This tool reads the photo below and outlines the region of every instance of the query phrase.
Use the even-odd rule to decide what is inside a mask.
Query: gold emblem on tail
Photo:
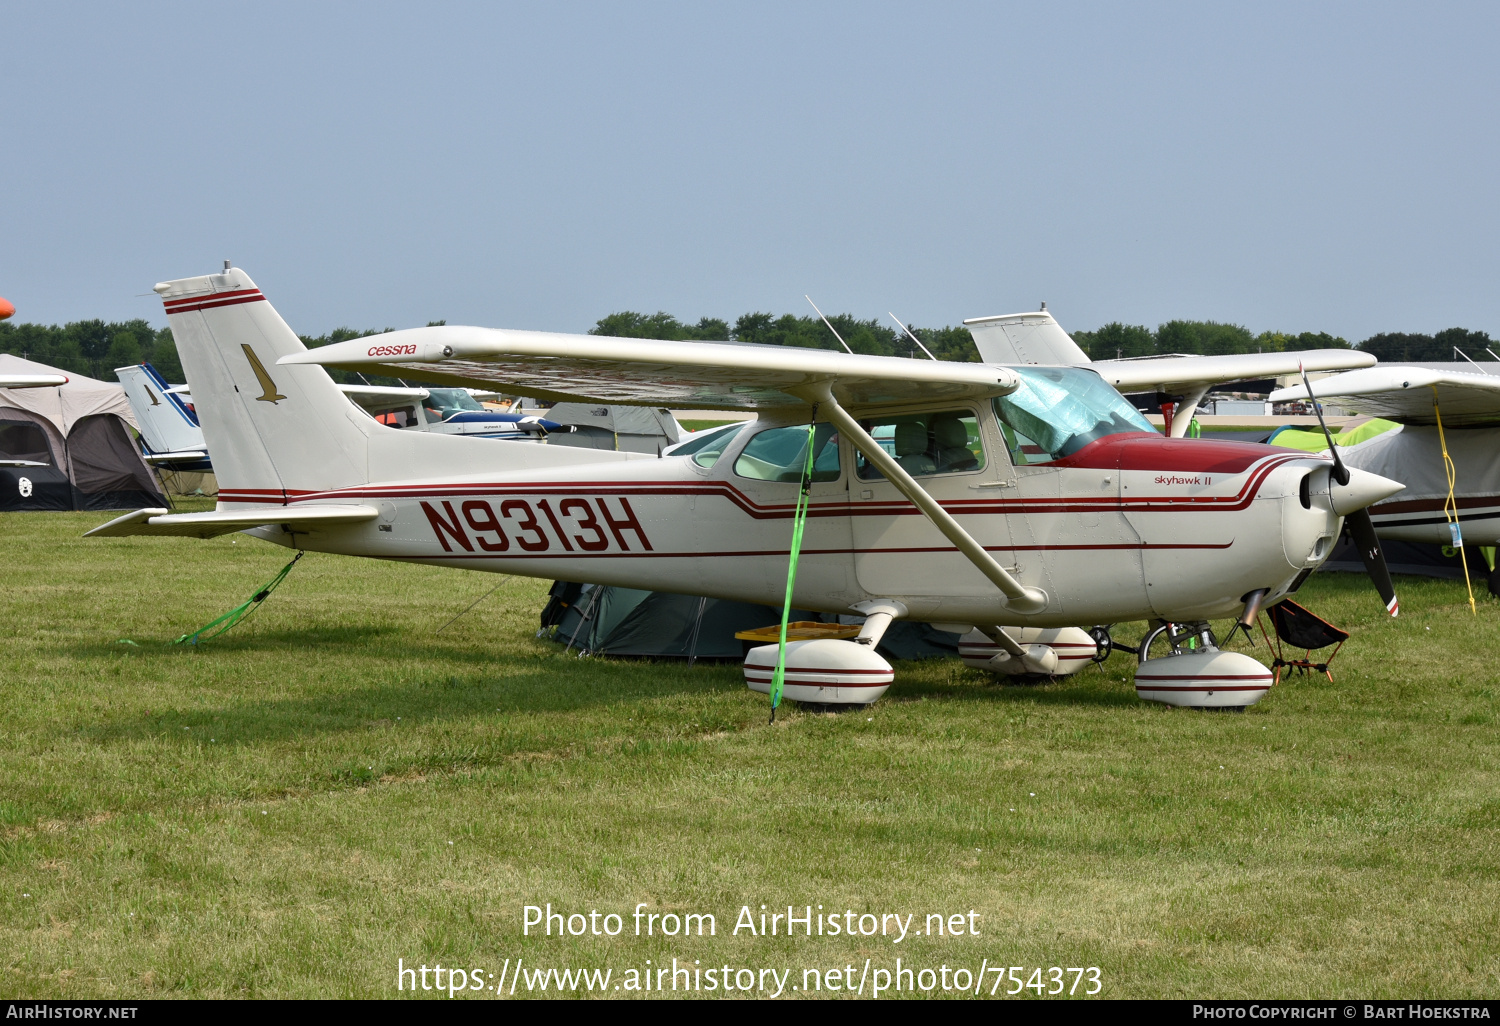
[[[254,373],[263,390],[263,394],[257,397],[257,401],[267,401],[274,404],[287,397],[277,392],[275,384],[249,344],[241,344]]]
[[[145,387],[145,390],[153,406],[160,405],[160,402],[156,396],[149,387]]]

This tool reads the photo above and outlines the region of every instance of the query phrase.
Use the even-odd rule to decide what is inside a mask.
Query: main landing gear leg
[[[999,626],[977,625],[977,629],[1003,650],[992,659],[996,671],[1014,674],[1016,665],[1026,674],[1051,677],[1056,675],[1058,670],[1058,659],[1056,651],[1048,645],[1022,645],[1010,636]]]

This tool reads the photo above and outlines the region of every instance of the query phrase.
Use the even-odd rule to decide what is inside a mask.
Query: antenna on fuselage
[[[930,352],[907,326],[892,312],[887,313],[901,328],[910,339],[933,361],[938,359]]]
[[[843,347],[852,356],[854,352],[847,344],[813,301],[805,294],[804,298],[810,303],[823,321]]]

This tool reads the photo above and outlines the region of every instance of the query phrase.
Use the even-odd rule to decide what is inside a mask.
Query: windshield
[[[436,413],[443,420],[461,412],[478,411],[482,412],[485,408],[462,388],[428,388],[429,396],[424,402],[425,408],[431,413]]]
[[[1022,382],[1016,391],[993,402],[1015,465],[1048,463],[1073,454],[1091,442],[1111,434],[1154,431],[1153,427],[1122,395],[1104,381],[1096,372],[1081,368],[1014,367]]]

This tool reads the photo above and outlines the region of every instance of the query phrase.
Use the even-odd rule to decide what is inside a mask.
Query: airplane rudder
[[[277,366],[279,357],[305,351],[305,346],[246,273],[232,267],[219,274],[164,283],[155,288],[163,298],[214,466],[222,463],[221,450],[231,454],[230,480],[220,471],[221,488],[232,496],[243,475],[247,487],[259,492],[276,486],[288,492],[318,491],[364,483],[368,432],[351,405],[321,366]]]

